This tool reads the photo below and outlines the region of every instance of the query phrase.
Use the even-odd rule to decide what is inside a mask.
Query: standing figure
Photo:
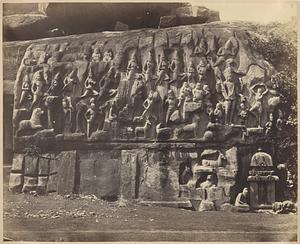
[[[239,80],[236,74],[233,69],[235,65],[235,63],[232,59],[228,59],[226,62],[226,67],[224,73],[225,78],[225,82],[221,83],[221,88],[222,94],[224,98],[225,112],[225,123],[228,124],[233,124],[233,120],[234,114],[236,107],[236,102],[237,96],[239,93],[239,89],[238,85]]]
[[[82,85],[80,82],[77,75],[77,71],[78,70],[74,69],[66,76],[63,82],[64,84],[63,91],[65,95],[70,97],[73,98],[80,97],[81,93],[82,95],[83,89]]]
[[[174,56],[174,57],[171,62],[170,67],[171,72],[173,73],[172,76],[172,80],[173,82],[178,80],[180,72],[181,72],[182,67],[182,63],[181,63],[179,55],[178,50],[176,50]]]
[[[169,90],[168,93],[167,98],[165,102],[167,106],[166,118],[165,123],[167,127],[168,123],[169,122],[172,115],[175,111],[178,111],[177,102],[174,92],[171,90]]]
[[[38,71],[34,74],[32,82],[31,91],[33,95],[33,100],[31,105],[31,109],[32,108],[39,102],[43,95],[44,82],[41,75],[40,71]]]
[[[198,79],[201,84],[207,84],[207,78],[208,64],[205,63],[203,59],[202,58],[197,66],[197,69]]]
[[[145,78],[145,82],[146,84],[152,80],[154,73],[155,69],[155,65],[153,57],[153,52],[151,51],[149,51],[148,57],[144,64],[143,69],[143,73]]]
[[[92,131],[92,125],[96,117],[96,111],[95,98],[91,98],[90,101],[90,105],[89,109],[85,112],[84,116],[87,122],[87,137],[90,137],[90,135]]]
[[[57,121],[55,117],[55,114],[58,114],[58,107],[59,109],[61,105],[59,97],[61,96],[63,85],[62,81],[61,83],[60,75],[58,72],[54,77],[49,88],[45,94],[45,104],[47,108],[48,126],[49,130],[50,129],[54,128],[54,123],[55,125]]]
[[[188,83],[191,88],[194,88],[197,82],[196,71],[196,70],[192,62],[190,62],[188,67],[187,80]]]
[[[155,121],[158,120],[158,119],[155,113],[156,112],[153,104],[158,102],[160,98],[158,92],[156,91],[150,91],[148,97],[143,103],[144,110],[141,116],[143,119],[146,114],[146,118],[149,119],[150,117],[154,118]]]
[[[178,105],[179,107],[184,104],[182,103],[185,101],[190,102],[192,99],[192,91],[188,83],[189,82],[184,82],[180,90],[179,99],[179,103]]]
[[[30,88],[30,80],[28,75],[27,73],[24,77],[23,84],[22,82],[21,92],[22,90],[19,102],[19,106],[22,106],[23,103],[31,99]]]
[[[204,97],[204,102],[206,106],[207,110],[207,111],[208,115],[209,113],[208,111],[212,111],[211,95],[211,93],[208,85],[204,85],[203,87]]]
[[[70,97],[65,97],[64,99],[63,97],[62,104],[64,116],[64,123],[63,130],[64,134],[68,134],[72,133],[72,118],[73,108],[71,104],[71,100]]]
[[[270,113],[269,116],[269,120],[265,125],[265,135],[269,136],[273,135],[274,129],[274,118],[273,113]]]
[[[258,112],[258,127],[261,128],[261,120],[263,106],[262,108],[262,102],[264,95],[266,95],[268,91],[267,87],[265,91],[264,92],[262,88],[258,88],[256,92],[255,93],[254,87],[257,85],[253,85],[255,86],[250,87],[250,91],[254,96],[255,101],[253,105],[252,106],[249,111],[251,112],[256,111]]]
[[[240,106],[239,116],[241,119],[241,125],[246,125],[248,116],[248,111],[249,111],[246,105],[245,101],[241,101]]]
[[[158,77],[156,82],[156,86],[162,84],[162,81],[167,80],[169,79],[168,72],[169,65],[167,60],[165,56],[163,56],[165,55],[161,56],[158,68]]]
[[[282,131],[284,123],[284,117],[283,113],[279,108],[278,113],[278,117],[276,123],[276,127],[278,131]]]
[[[138,67],[136,59],[134,53],[129,61],[128,60],[127,71],[126,76],[128,80],[134,79],[135,76],[137,72]]]

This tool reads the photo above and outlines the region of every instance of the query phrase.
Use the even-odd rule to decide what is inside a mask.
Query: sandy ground
[[[64,197],[53,194],[45,196],[37,196],[26,194],[13,194],[4,189],[4,236],[13,240],[34,241],[296,241],[297,215],[278,215],[262,213],[249,213],[209,212],[197,212],[185,209],[153,206],[144,206],[134,203],[122,206],[117,202],[108,202],[89,196],[72,196]]]

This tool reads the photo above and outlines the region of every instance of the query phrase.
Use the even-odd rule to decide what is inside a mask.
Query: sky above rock
[[[243,21],[253,21],[263,23],[273,22],[275,21],[282,22],[286,22],[290,21],[293,16],[296,16],[297,10],[297,3],[294,1],[280,1],[276,0],[268,1],[260,1],[256,0],[248,1],[250,0],[244,1],[237,0],[233,1],[213,0],[207,1],[195,0],[191,0],[192,5],[199,6],[204,6],[211,9],[219,11],[221,20],[224,21],[242,20]]]

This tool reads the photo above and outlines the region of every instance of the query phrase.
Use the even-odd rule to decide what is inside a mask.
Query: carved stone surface
[[[19,173],[12,173],[10,174],[9,183],[9,189],[14,192],[20,192],[23,186],[23,174]]]
[[[61,162],[59,165],[58,173],[57,186],[57,192],[60,194],[70,194],[74,192],[75,186],[75,175],[76,159],[77,155],[76,151],[65,151],[67,152],[62,152],[59,156]]]
[[[86,194],[93,194],[99,198],[110,199],[110,200],[117,199],[119,192],[120,179],[119,176],[120,175],[119,168],[119,162],[121,158],[120,152],[96,151],[98,152],[89,151],[85,152],[83,151],[78,154],[78,158],[80,165],[80,185],[79,192]]]
[[[254,58],[249,50],[248,36],[239,29],[232,28],[227,31],[213,26],[208,29],[204,27],[198,28],[193,27],[183,29],[179,27],[166,30],[147,30],[143,34],[146,38],[139,38],[136,32],[121,37],[116,34],[102,34],[95,43],[92,36],[80,43],[73,40],[54,41],[49,44],[42,43],[29,45],[25,53],[16,78],[14,115],[15,141],[16,148],[22,148],[21,143],[36,144],[41,141],[63,141],[68,140],[79,141],[83,139],[89,141],[142,140],[169,140],[173,138],[180,140],[226,140],[233,137],[237,141],[251,140],[251,133],[247,133],[247,129],[259,128],[266,124],[269,114],[277,109],[279,101],[275,101],[279,95],[278,91],[273,92],[270,74],[276,72],[267,62],[259,57]],[[275,121],[283,121],[283,116],[274,118]],[[280,122],[278,128],[282,130]]]

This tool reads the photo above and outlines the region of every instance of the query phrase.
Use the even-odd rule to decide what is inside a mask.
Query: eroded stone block
[[[24,155],[22,154],[14,154],[13,162],[12,163],[11,172],[19,172],[19,173],[23,172],[24,162]]]
[[[48,180],[48,176],[39,176],[38,179],[37,190],[38,192],[43,194],[44,193],[46,192],[47,184]]]
[[[73,193],[75,188],[75,183],[76,163],[76,151],[66,151],[60,153],[60,161],[58,172],[58,181],[57,192],[62,195],[69,194]]]
[[[9,179],[9,190],[13,191],[14,192],[20,192],[22,188],[23,184],[23,174],[19,173],[11,173]]]
[[[24,182],[22,190],[22,192],[27,193],[25,192],[35,191],[37,187],[38,179],[37,177],[24,176]]]
[[[39,158],[36,156],[32,156],[26,155],[24,158],[24,175],[27,176],[36,176],[38,172],[38,162]]]
[[[95,195],[99,198],[112,199],[117,199],[119,193],[120,181],[120,167],[121,155],[120,151],[106,151],[102,150],[100,151],[90,151],[82,152],[78,153],[78,158],[80,165],[80,185],[79,189],[80,193],[87,194],[91,194]]]
[[[41,157],[39,159],[39,165],[38,174],[39,176],[44,175],[48,175],[49,173],[49,163],[50,159],[49,158],[45,158]]]
[[[53,192],[57,192],[58,179],[58,175],[57,174],[53,174],[49,176],[47,184],[47,189],[46,189],[48,193]]]

